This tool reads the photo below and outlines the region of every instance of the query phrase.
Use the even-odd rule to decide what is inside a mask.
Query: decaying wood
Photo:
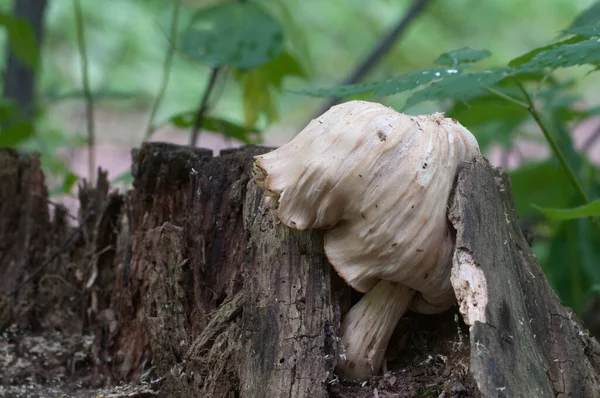
[[[518,225],[511,198],[509,181],[506,176],[494,171],[485,160],[480,159],[463,169],[459,176],[449,214],[449,218],[457,233],[455,257],[460,257],[463,267],[482,271],[485,279],[487,304],[482,322],[476,321],[470,330],[471,352],[471,371],[483,395],[489,397],[600,397],[600,347],[571,310],[564,307],[551,288]],[[474,295],[479,294],[474,287],[470,292]],[[468,311],[477,312],[476,307]]]
[[[336,334],[343,313],[349,308],[351,291],[328,263],[323,253],[323,238],[320,232],[291,230],[279,223],[276,212],[264,206],[262,193],[250,178],[251,157],[267,150],[254,147],[225,151],[217,158],[206,150],[163,144],[147,144],[133,154],[134,190],[124,195],[110,191],[103,173],[96,187],[81,185],[79,227],[69,228],[64,209],[58,208],[51,219],[39,160],[0,150],[0,268],[3,293],[15,288],[58,250],[61,254],[13,296],[3,295],[0,301],[0,327],[43,334],[48,341],[59,338],[47,331],[49,316],[64,336],[89,335],[94,344],[86,349],[74,343],[78,351],[59,358],[57,368],[72,370],[60,376],[74,382],[60,386],[72,396],[92,396],[95,392],[73,388],[86,374],[102,375],[93,382],[85,378],[88,389],[100,382],[134,381],[140,388],[127,391],[128,396],[199,397],[354,397],[395,396],[497,397],[596,396],[600,358],[598,345],[568,308],[564,308],[549,286],[518,227],[510,199],[510,185],[483,160],[467,165],[460,174],[448,217],[456,230],[457,262],[462,271],[474,275],[469,284],[456,285],[465,319],[474,323],[467,338],[467,328],[455,317],[456,309],[437,316],[409,315],[402,320],[388,352],[390,373],[361,385],[338,379],[334,372],[337,357]],[[13,372],[0,379],[0,387],[25,380]],[[77,238],[65,246],[66,238],[76,230]],[[63,280],[74,286],[75,290],[64,289]],[[27,376],[42,380],[38,373]]]

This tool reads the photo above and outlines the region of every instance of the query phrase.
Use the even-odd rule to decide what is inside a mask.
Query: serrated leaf
[[[465,65],[454,68],[441,67],[428,69],[397,76],[388,79],[356,84],[325,88],[301,90],[289,90],[294,93],[316,97],[339,97],[343,98],[373,92],[375,97],[383,97],[414,89],[422,85],[450,76],[454,76],[461,73],[466,69]]]
[[[283,30],[279,22],[266,13],[260,5],[246,2],[242,3],[235,2],[221,4],[211,7],[201,9],[195,13],[190,24],[183,32],[181,38],[181,50],[193,60],[210,63],[215,66],[224,65],[230,65],[242,70],[254,68],[278,57],[283,52]]]
[[[446,78],[437,82],[432,83],[431,85],[417,92],[410,97],[406,103],[406,107],[414,106],[420,102],[443,99],[466,100],[482,94],[484,86],[491,86],[500,81],[513,74],[514,70],[506,68],[481,72],[476,72],[463,74]]]
[[[555,220],[567,220],[590,217],[600,217],[600,199],[589,203],[586,205],[565,209],[557,209],[540,207],[534,205],[535,208],[545,215],[548,219]]]
[[[468,47],[463,47],[463,48],[451,51],[444,53],[437,58],[433,63],[440,65],[447,65],[454,66],[465,63],[470,63],[477,62],[486,58],[490,56],[491,52],[487,50],[475,50]]]
[[[414,89],[420,86],[431,82],[449,77],[453,77],[461,74],[466,68],[465,66],[459,66],[452,68],[434,68],[410,73],[392,78],[382,82],[379,84],[374,93],[375,97],[380,97],[387,96]]]
[[[569,27],[569,29],[581,26],[589,25],[595,22],[600,21],[600,2],[598,1],[593,3],[576,17]]]
[[[565,40],[535,49],[524,54],[510,61],[508,64],[509,67],[517,68],[524,64],[531,61],[534,57],[540,53],[544,52],[563,45],[570,44],[578,43],[582,41],[586,40],[586,38],[581,36],[577,36]],[[523,73],[529,73],[535,71],[523,71]]]
[[[326,88],[299,90],[288,90],[293,93],[315,97],[339,97],[343,98],[355,95],[363,94],[371,92],[378,88],[381,84],[381,81],[375,81],[371,82]]]
[[[575,27],[564,30],[563,32],[569,34],[592,37],[596,36],[600,36],[600,24],[596,22],[595,24]]]
[[[26,19],[7,14],[0,13],[0,25],[6,29],[12,52],[19,58],[19,60],[33,70],[37,70],[38,58],[39,58],[38,45],[31,23]]]
[[[533,58],[519,67],[520,71],[542,70],[546,68],[555,69],[587,64],[589,63],[600,62],[600,39],[590,39],[571,44],[563,44],[552,47],[533,56]]]

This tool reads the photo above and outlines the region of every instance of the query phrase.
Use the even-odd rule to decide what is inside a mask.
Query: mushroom
[[[285,225],[301,230],[314,228],[325,229],[325,253],[338,274],[353,288],[366,294],[344,316],[339,332],[343,349],[336,371],[345,377],[362,380],[380,372],[390,338],[400,318],[408,310],[431,314],[443,312],[456,302],[450,281],[451,259],[454,247],[453,237],[446,218],[448,199],[460,162],[471,160],[479,154],[478,143],[472,134],[455,120],[446,118],[441,114],[414,116],[404,115],[380,104],[362,101],[352,101],[335,106],[313,121],[290,142],[267,154],[256,156],[253,172],[257,185],[266,191],[266,198],[274,207],[278,206],[278,216]]]

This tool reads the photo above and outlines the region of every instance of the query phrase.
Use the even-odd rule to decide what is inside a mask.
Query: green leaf
[[[288,90],[293,93],[315,97],[323,97],[327,98],[332,97],[339,97],[343,98],[355,95],[369,93],[380,87],[382,81],[375,81],[371,82],[349,85],[338,86],[329,88],[324,88],[300,90]]]
[[[517,68],[529,62],[537,55],[543,52],[568,44],[573,44],[578,43],[585,40],[585,37],[577,36],[565,40],[535,49],[512,60],[508,64],[509,67]],[[533,71],[521,71],[524,73],[528,73]]]
[[[63,177],[63,183],[59,186],[55,188],[50,191],[50,196],[54,196],[62,194],[69,194],[74,185],[78,180],[80,178],[71,171],[69,169]]]
[[[461,100],[465,101],[469,99],[484,93],[483,87],[487,86],[491,86],[513,74],[513,70],[509,68],[503,68],[488,71],[467,73],[450,77],[434,83],[412,95],[406,103],[406,107],[412,106],[424,101],[447,99]]]
[[[598,1],[593,3],[587,8],[578,15],[569,27],[569,29],[573,28],[592,24],[595,22],[600,21],[600,2]]]
[[[568,188],[570,184],[563,171],[557,163],[547,160],[548,161],[526,163],[517,169],[509,172],[513,194],[516,199],[515,204],[515,210],[520,217],[528,216],[539,217],[539,212],[531,205],[534,203],[539,206],[550,208],[558,207],[558,208],[571,206],[572,191]]]
[[[270,87],[271,83],[269,75],[259,68],[246,72],[238,74],[237,78],[241,85],[242,89],[242,96],[245,124],[245,128],[252,128],[256,123],[260,115],[263,114],[267,117],[268,123],[272,123],[278,120],[277,110],[274,103]]]
[[[527,110],[520,106],[491,94],[489,94],[475,98],[467,102],[455,102],[453,106],[447,113],[448,117],[451,117],[457,120],[471,131],[476,137],[479,143],[480,149],[484,152],[492,143],[498,143],[506,148],[511,148],[518,126],[526,120],[529,116]]]
[[[0,24],[6,29],[11,48],[14,53],[19,59],[23,63],[33,70],[37,69],[39,53],[38,47],[33,28],[30,22],[23,18],[7,14],[0,13]]]
[[[226,136],[234,138],[246,144],[256,143],[261,132],[254,129],[250,129],[223,119],[212,117],[204,117],[201,128],[222,134]],[[188,129],[193,126],[196,114],[196,110],[191,110],[177,114],[169,118],[168,122],[181,129]]]
[[[477,62],[486,58],[490,56],[491,52],[487,50],[475,50],[467,47],[463,47],[463,48],[444,53],[437,58],[434,62],[439,65],[448,65],[453,66],[458,65],[464,63],[470,63]]]
[[[13,122],[7,122],[7,125],[3,127],[0,131],[0,148],[7,148],[14,147],[28,139],[34,135],[34,129],[32,123],[24,120],[20,120]]]
[[[537,206],[533,206],[541,212],[548,218],[552,220],[566,220],[590,217],[600,217],[600,199],[589,203],[585,205],[567,209],[559,209],[545,208]]]
[[[184,30],[180,41],[182,51],[192,59],[201,62],[207,62],[213,65],[231,65],[241,70],[254,68],[278,57],[283,52],[283,29],[279,23],[263,10],[261,6],[255,3],[240,3],[236,2],[221,4],[211,7],[201,9],[193,15],[190,25]]]
[[[259,142],[257,130],[253,128],[247,128],[220,118],[206,118],[203,124],[203,128],[210,131],[218,132],[226,136],[234,138],[246,144],[253,144]]]
[[[556,69],[598,62],[600,61],[600,42],[596,39],[589,39],[569,44],[565,43],[557,45],[536,54],[527,62],[520,64],[519,71],[525,71],[540,70],[545,68]]]
[[[382,97],[414,89],[422,85],[438,80],[450,77],[454,77],[461,74],[466,67],[464,65],[452,68],[435,68],[423,70],[416,72],[410,73],[389,79],[380,83],[375,92],[375,97]]]
[[[467,102],[456,102],[451,110],[447,112],[448,116],[456,119],[462,124],[469,128],[475,128],[494,120],[500,120],[521,121],[528,117],[529,113],[526,109],[516,104],[491,94],[487,94],[480,97],[475,98]]]
[[[285,50],[279,57],[259,67],[261,73],[266,75],[270,85],[276,88],[281,88],[282,82],[285,77],[294,76],[305,78],[308,77],[304,69],[297,59]]]
[[[380,97],[387,96],[414,89],[422,85],[427,84],[433,81],[460,74],[467,67],[463,66],[459,66],[454,68],[441,67],[428,69],[397,76],[385,80],[381,80],[363,83],[326,88],[291,91],[295,93],[316,97],[339,97],[343,98],[373,92],[375,97]]]
[[[593,37],[596,36],[600,36],[600,25],[597,21],[595,24],[575,27],[567,29],[562,32],[576,35],[583,36]]]
[[[598,267],[598,258],[600,258],[600,246],[595,239],[595,235],[588,220],[574,220],[562,223],[553,235],[550,242],[550,250],[547,262],[544,266],[544,270],[552,286],[566,305],[573,308],[579,315],[584,308],[587,300],[586,294],[593,285],[600,283],[600,267]]]

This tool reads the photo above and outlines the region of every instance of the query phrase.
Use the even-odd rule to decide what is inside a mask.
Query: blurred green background
[[[26,124],[10,124],[19,110],[3,96],[0,145],[40,153],[52,192],[67,204],[76,192],[76,181],[89,177],[89,128],[85,102],[93,102],[96,164],[108,170],[117,184],[129,184],[130,149],[149,139],[188,143],[193,123],[205,93],[210,92],[203,116],[203,130],[195,144],[216,149],[248,143],[279,145],[289,140],[328,104],[330,99],[300,94],[296,91],[339,86],[418,2],[383,0],[249,0],[241,9],[237,1],[97,0],[48,0],[42,27],[43,35],[36,72],[35,114],[25,118]],[[517,212],[548,277],[564,302],[582,315],[587,309],[588,324],[595,323],[594,296],[600,289],[600,238],[588,217],[560,220],[531,206],[566,209],[584,204],[540,128],[521,104],[527,99],[508,78],[488,84],[500,97],[489,91],[461,92],[449,76],[448,87],[427,100],[405,108],[410,89],[377,99],[365,91],[347,98],[372,99],[411,114],[443,111],[459,120],[477,136],[483,151],[495,165],[503,166],[511,171]],[[592,0],[431,1],[424,4],[361,81],[379,81],[432,67],[440,54],[465,47],[492,52],[470,66],[470,71],[492,71],[520,55],[569,37],[561,31],[571,26],[586,26],[593,32],[574,37],[578,41],[597,36],[595,24],[600,20],[600,6]],[[519,74],[566,159],[566,166],[573,173],[590,201],[600,198],[600,155],[598,111],[600,79],[595,71],[600,61],[600,50],[591,39],[572,46],[565,65],[557,62],[566,46],[549,49],[550,62]],[[15,1],[0,0],[1,43],[35,58],[37,49],[26,29],[13,23]],[[222,60],[228,45],[240,45],[236,32],[247,27],[246,58]],[[85,92],[82,60],[86,59],[90,94]],[[156,103],[166,72],[168,76],[164,97]],[[265,46],[264,61],[251,49]],[[173,51],[172,64],[164,63],[171,47]],[[82,8],[78,26],[76,4]],[[173,12],[177,11],[177,23],[173,27]],[[3,59],[2,69],[7,71],[7,59]],[[85,58],[79,46],[85,45]],[[244,68],[243,62],[256,63]]]

